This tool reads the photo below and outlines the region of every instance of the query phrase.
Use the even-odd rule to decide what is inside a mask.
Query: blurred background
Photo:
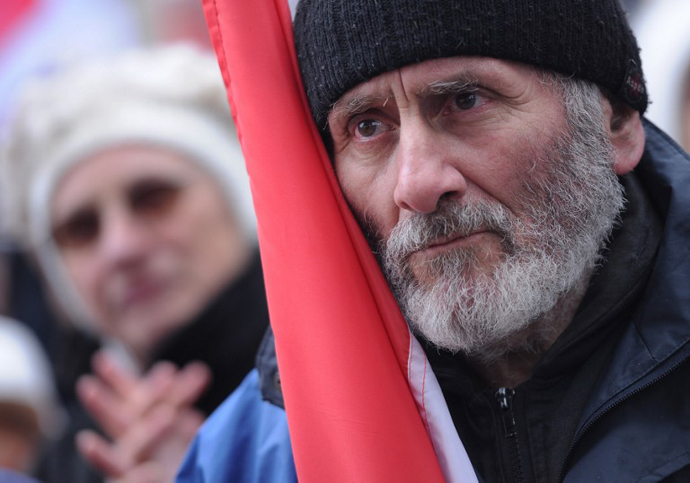
[[[74,448],[74,434],[78,429],[94,427],[93,422],[86,419],[76,388],[78,379],[91,371],[92,356],[104,342],[92,334],[79,330],[58,310],[35,258],[10,231],[0,215],[0,317],[0,388],[0,481],[19,481],[19,474],[49,482],[101,481],[95,474],[82,469]],[[21,109],[20,99],[27,85],[105,58],[110,59],[125,51],[184,43],[213,55],[200,0],[0,0],[0,146],[8,145],[11,129]],[[243,310],[236,318],[256,325],[250,342],[246,330],[238,328],[220,338],[236,339],[247,347],[242,366],[237,368],[239,379],[253,364],[254,353],[267,321],[259,261],[243,262],[244,275],[238,278],[244,288],[229,284],[222,294],[222,307],[218,307],[218,297],[203,296],[215,303],[191,320],[198,331],[200,346],[203,338],[218,340],[218,324],[211,316],[223,322],[230,317],[229,312]],[[218,400],[201,408],[209,413],[233,387],[222,377],[233,369],[211,360],[212,376],[224,389],[213,396]],[[196,101],[202,118],[212,119],[231,137],[233,128],[219,121],[202,105],[203,99]],[[189,333],[175,333],[187,340],[184,354],[177,347],[175,355],[194,360],[203,358],[189,348]],[[52,450],[48,459],[46,448],[61,438],[70,456],[64,457]],[[87,94],[76,87],[63,91],[66,98],[87,98]],[[200,92],[207,88],[200,73],[190,77]],[[245,259],[259,260],[250,244]],[[213,102],[224,103],[224,93],[220,87],[221,96],[212,98]],[[218,353],[216,358],[228,361],[234,356]],[[170,337],[165,337],[163,348],[171,348]],[[187,82],[184,71],[178,78],[178,84]],[[229,353],[233,351],[227,342],[221,346]],[[180,92],[176,101],[181,103],[186,93]],[[204,332],[198,329],[200,317],[204,325]],[[252,272],[251,284],[246,277]],[[182,366],[187,360],[175,361]],[[175,360],[168,354],[165,360]]]
[[[183,41],[209,51],[211,47],[200,0],[1,0],[0,5],[0,143],[5,143],[10,123],[15,116],[21,91],[28,82],[53,75],[57,72],[99,58],[137,47],[155,46]],[[0,219],[0,313],[18,320],[30,327],[52,361],[64,347],[56,347],[56,341],[65,342],[56,336],[56,318],[48,304],[33,263],[24,256],[6,231],[5,224]],[[76,94],[65,92],[66,96]]]
[[[0,11],[0,125],[4,125],[12,114],[12,102],[24,81],[32,76],[49,74],[55,70],[94,56],[99,56],[136,46],[153,45],[184,40],[211,49],[208,38],[200,0],[3,0]]]

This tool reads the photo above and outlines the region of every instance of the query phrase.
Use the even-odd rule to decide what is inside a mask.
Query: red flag
[[[423,401],[416,401],[408,381],[411,348],[417,347],[373,256],[343,198],[304,95],[293,45],[291,17],[286,0],[204,0],[204,8],[213,44],[220,63],[248,168],[258,221],[259,238],[271,320],[275,335],[280,373],[298,478],[306,482],[432,482],[444,479],[431,439]],[[422,353],[422,400],[428,373],[435,382]],[[453,428],[449,416],[443,422]]]

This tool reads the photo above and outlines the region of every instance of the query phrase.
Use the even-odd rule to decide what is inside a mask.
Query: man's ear
[[[623,175],[633,170],[639,162],[643,154],[645,143],[645,136],[639,112],[626,104],[619,102],[611,103],[606,97],[602,97],[603,108],[606,128],[615,153],[614,170],[616,174]]]

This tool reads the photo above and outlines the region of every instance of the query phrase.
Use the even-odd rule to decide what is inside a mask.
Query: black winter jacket
[[[649,123],[645,123],[647,143],[644,157],[636,171],[650,199],[663,221],[663,235],[650,277],[635,309],[609,361],[601,374],[586,404],[564,466],[566,482],[590,482],[594,481],[629,482],[690,481],[690,318],[690,157],[662,132]]]

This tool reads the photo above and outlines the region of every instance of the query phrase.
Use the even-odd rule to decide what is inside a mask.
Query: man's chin
[[[483,285],[492,284],[494,280],[496,267],[492,265],[465,264],[460,268],[454,269],[451,278],[443,269],[439,270],[430,265],[419,267],[415,270],[411,270],[414,279],[414,283],[417,288],[428,293],[433,292],[439,297],[446,297],[449,293],[454,292],[461,288],[468,298],[466,302],[471,306],[473,302],[472,294],[478,285]]]
[[[492,276],[482,273],[471,272],[450,282],[446,279],[435,279],[428,282],[433,289],[418,286],[399,299],[400,304],[413,332],[420,335],[435,346],[453,353],[459,353],[474,359],[486,359],[521,348],[530,342],[526,333],[530,332],[535,313],[527,315],[520,310],[514,310],[513,304],[506,300],[500,300],[499,290]]]
[[[427,256],[423,254],[411,256],[408,262],[408,269],[417,284],[422,287],[430,287],[442,284],[450,279],[456,284],[460,282],[471,284],[486,280],[494,279],[494,274],[501,263],[505,261],[506,256],[503,251],[467,249],[456,248],[434,256]]]

